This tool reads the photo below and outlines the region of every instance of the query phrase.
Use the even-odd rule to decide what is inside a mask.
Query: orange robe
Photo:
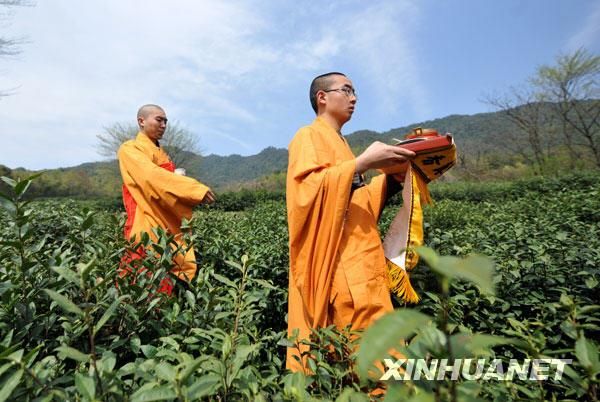
[[[171,272],[181,279],[189,281],[196,275],[196,264],[194,250],[183,242],[181,234],[181,222],[183,218],[192,219],[192,208],[203,200],[209,188],[201,183],[194,179],[173,173],[174,165],[163,148],[158,146],[145,134],[140,132],[135,139],[126,142],[119,147],[118,156],[119,164],[124,186],[124,198],[128,215],[128,220],[125,227],[126,237],[134,241],[140,241],[142,232],[148,233],[151,239],[156,240],[156,236],[151,232],[153,228],[160,227],[171,234],[176,235],[175,240],[187,252],[175,255],[175,265]]]
[[[352,190],[352,182],[356,165],[355,158],[345,139],[334,130],[324,119],[317,117],[313,123],[299,130],[290,144],[286,194],[290,243],[290,264],[288,318],[288,337],[297,329],[301,340],[308,338],[311,329],[335,324],[339,328],[352,324],[352,329],[362,329],[387,312],[393,310],[387,281],[386,262],[377,223],[385,201],[387,183],[385,174],[374,177],[369,185]],[[298,349],[288,348],[286,367],[294,371],[304,370],[297,361]],[[308,347],[302,347],[301,352],[307,351]]]

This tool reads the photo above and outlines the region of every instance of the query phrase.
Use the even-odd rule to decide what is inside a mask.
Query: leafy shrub
[[[179,286],[173,298],[156,293],[157,286],[167,274],[173,259],[172,238],[160,231],[154,244],[147,237],[142,242],[150,252],[143,265],[151,273],[119,279],[118,272],[124,250],[138,247],[122,241],[123,214],[100,203],[50,200],[30,202],[24,196],[31,180],[3,180],[12,193],[0,197],[0,400],[207,400],[350,401],[376,398],[366,392],[377,385],[357,375],[361,353],[357,362],[353,335],[329,327],[316,331],[311,341],[314,351],[312,376],[284,371],[286,338],[288,239],[283,196],[254,195],[230,207],[199,209],[189,224],[188,240],[194,244],[200,262],[198,274],[189,287]],[[597,398],[599,367],[597,346],[591,339],[600,339],[599,313],[600,210],[599,177],[582,174],[551,178],[535,178],[516,182],[476,184],[446,183],[432,188],[436,206],[426,209],[426,243],[442,255],[465,257],[476,253],[490,256],[496,268],[489,281],[497,291],[486,292],[480,283],[454,279],[425,257],[411,277],[423,300],[419,305],[396,312],[372,329],[408,340],[406,353],[445,357],[450,340],[488,340],[484,353],[505,358],[572,358],[574,362],[560,382],[409,383],[388,385],[388,400],[416,398],[447,400],[529,400],[533,399],[590,400]],[[417,316],[412,334],[402,334],[385,323],[395,318],[406,325]],[[398,208],[393,202],[384,212],[380,226],[384,231]],[[363,347],[364,354],[378,348]],[[425,315],[430,325],[419,321]]]

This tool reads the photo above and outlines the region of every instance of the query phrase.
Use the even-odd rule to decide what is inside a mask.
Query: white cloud
[[[228,153],[228,149],[243,149],[252,154],[280,139],[282,133],[271,131],[291,121],[284,113],[289,96],[306,95],[309,76],[337,66],[351,66],[363,74],[367,85],[377,93],[379,113],[392,113],[409,104],[420,114],[427,110],[427,97],[415,65],[410,33],[413,23],[418,20],[418,10],[411,2],[387,1],[368,3],[353,0],[297,6],[292,3],[249,1],[134,0],[130,1],[76,2],[65,0],[37,2],[35,7],[16,10],[9,32],[29,38],[19,60],[4,60],[0,74],[0,88],[19,87],[14,95],[0,99],[0,139],[12,145],[0,147],[0,163],[13,167],[43,168],[70,165],[99,158],[95,153],[96,134],[105,126],[118,121],[132,121],[139,105],[150,102],[163,104],[170,118],[184,123],[194,132],[201,134],[207,152]]]
[[[566,46],[567,51],[572,52],[582,47],[590,48],[597,45],[600,40],[600,2],[596,2],[595,6],[577,32],[572,35],[568,40]]]
[[[227,93],[236,91],[235,77],[248,73],[274,57],[271,51],[252,42],[252,33],[259,29],[262,21],[248,3],[172,1],[167,8],[164,2],[154,1],[87,3],[75,3],[68,1],[43,2],[30,9],[19,10],[11,29],[26,35],[32,43],[25,47],[21,60],[12,61],[0,86],[7,88],[21,84],[15,94],[0,100],[0,133],[14,132],[12,150],[4,146],[0,152],[0,162],[14,166],[21,165],[36,168],[81,162],[79,144],[93,147],[95,136],[103,126],[116,121],[131,120],[139,104],[170,99],[173,103],[191,105],[172,110],[203,109],[206,115],[249,122],[257,120],[250,111],[228,98]],[[59,159],[59,153],[52,154],[51,159],[41,158],[39,154],[47,155],[47,143],[53,143],[68,151]],[[54,130],[52,139],[45,137],[50,129]]]
[[[375,2],[373,6],[356,15],[350,16],[348,21],[344,21],[345,33],[350,40],[346,43],[346,48],[351,51],[359,62],[360,67],[366,71],[366,75],[373,84],[378,97],[379,104],[384,113],[397,113],[401,106],[413,108],[417,116],[425,116],[430,112],[426,99],[426,90],[421,81],[418,69],[419,64],[414,47],[411,32],[416,31],[419,19],[418,9],[411,2],[401,2],[379,3]]]
[[[287,64],[306,70],[314,70],[322,72],[342,66],[349,66],[362,77],[368,86],[373,88],[377,96],[375,109],[382,114],[394,113],[405,107],[412,108],[417,116],[425,116],[429,114],[426,89],[421,81],[415,49],[413,33],[417,30],[420,19],[419,10],[412,1],[387,1],[365,2],[351,0],[347,1],[328,2],[329,10],[325,10],[322,2],[311,9],[299,14],[299,18],[304,18],[304,14],[311,15],[313,24],[301,27],[301,39],[290,44],[283,58]]]

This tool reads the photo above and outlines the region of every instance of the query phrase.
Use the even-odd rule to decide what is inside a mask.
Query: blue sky
[[[600,0],[489,0],[293,1],[108,0],[79,2],[71,0],[39,0],[34,7],[18,8],[0,18],[0,37],[23,37],[27,40],[19,56],[0,59],[0,89],[15,88],[11,96],[0,98],[0,165],[33,169],[64,167],[103,159],[96,153],[97,135],[106,126],[116,122],[135,122],[135,112],[142,103],[163,104],[169,118],[178,121],[198,136],[204,153],[253,155],[268,146],[286,147],[296,130],[314,118],[308,99],[308,86],[314,76],[327,71],[344,71],[353,81],[360,97],[353,119],[344,128],[345,134],[361,129],[382,131],[452,114],[469,114],[491,111],[481,100],[488,93],[501,93],[524,83],[540,65],[552,63],[557,55],[584,46],[592,53],[600,53]]]

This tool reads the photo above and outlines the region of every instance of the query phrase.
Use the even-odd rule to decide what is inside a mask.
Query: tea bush
[[[189,286],[180,285],[172,298],[155,291],[171,265],[174,251],[172,237],[159,231],[157,243],[141,239],[150,253],[143,263],[147,273],[120,278],[118,271],[124,251],[139,247],[122,241],[123,213],[105,207],[113,203],[61,200],[29,201],[25,197],[30,181],[3,179],[13,192],[0,198],[0,400],[60,401],[259,400],[299,401],[320,400],[355,401],[379,397],[367,390],[382,386],[365,374],[370,362],[385,357],[386,345],[397,345],[400,337],[408,341],[401,351],[407,356],[438,358],[484,355],[505,359],[554,357],[574,359],[561,381],[408,381],[388,384],[387,400],[596,400],[600,369],[598,356],[599,322],[600,203],[598,175],[582,174],[552,178],[541,178],[505,183],[447,183],[431,187],[437,205],[426,209],[426,244],[442,256],[423,248],[423,259],[411,277],[423,301],[416,306],[404,306],[396,300],[397,309],[365,334],[360,352],[356,353],[356,335],[329,327],[316,332],[311,341],[315,357],[309,362],[313,375],[291,374],[284,370],[285,346],[295,344],[286,338],[288,251],[285,203],[280,196],[232,197],[224,208],[199,209],[187,225],[200,262],[198,273]],[[393,201],[384,212],[380,226],[384,232],[398,207]],[[461,274],[472,262],[474,253],[490,257],[477,260],[476,276]]]

